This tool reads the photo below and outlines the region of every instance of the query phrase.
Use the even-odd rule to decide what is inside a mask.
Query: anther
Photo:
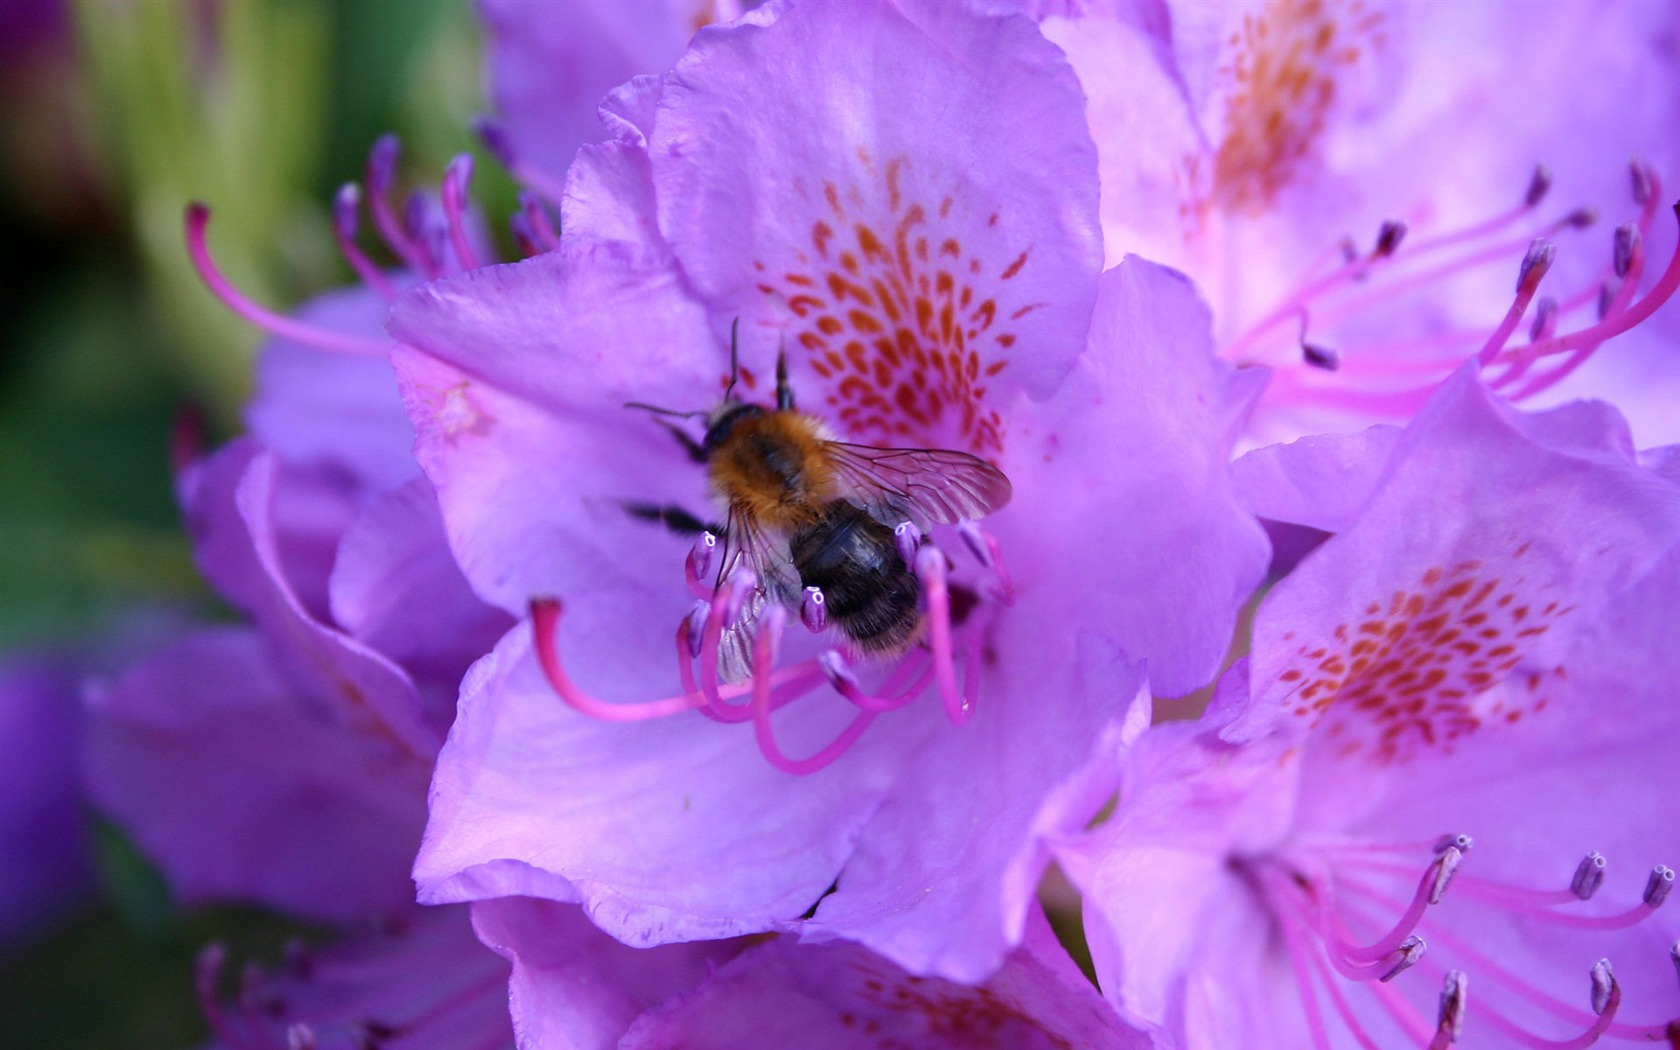
[[[1636,224],[1632,222],[1625,222],[1617,227],[1614,234],[1613,247],[1614,272],[1618,278],[1625,278],[1630,270],[1641,247],[1640,234]]]
[[[1644,905],[1654,909],[1661,906],[1672,891],[1676,876],[1674,869],[1660,863],[1652,871],[1648,879],[1642,898]]]
[[[896,545],[899,553],[907,565],[914,564],[916,553],[920,546],[923,536],[921,529],[914,522],[904,521],[894,528],[894,533]]]
[[[696,540],[686,559],[686,570],[694,580],[703,580],[709,575],[718,545],[718,537],[709,531],[704,531]]]
[[[1518,294],[1531,294],[1550,268],[1555,258],[1556,250],[1554,244],[1544,238],[1536,238],[1529,247],[1520,265],[1517,286]]]
[[[361,193],[359,185],[352,181],[342,185],[334,196],[333,207],[333,215],[335,232],[341,239],[350,240],[356,236],[359,226],[358,218],[361,202]]]
[[[1438,1029],[1446,1034],[1449,1042],[1455,1042],[1461,1037],[1467,1003],[1467,975],[1461,970],[1449,970],[1445,976],[1441,993],[1438,1017]]]
[[[1432,848],[1434,853],[1438,855],[1445,853],[1449,848],[1455,849],[1461,854],[1467,854],[1473,846],[1473,837],[1464,833],[1441,835]]]
[[[800,612],[802,622],[811,633],[820,633],[826,628],[826,602],[824,594],[820,587],[809,586],[804,589]]]
[[[699,659],[703,647],[704,627],[711,610],[710,603],[702,600],[696,602],[685,619],[685,636],[690,659]]]
[[[1462,862],[1463,854],[1456,846],[1448,846],[1440,855],[1434,866],[1434,877],[1430,887],[1428,900],[1430,904],[1438,904],[1455,876]]]
[[[756,573],[750,568],[745,566],[735,569],[726,584],[728,589],[724,621],[725,625],[737,623],[746,602],[756,589],[757,585]]]
[[[1642,206],[1649,202],[1655,191],[1655,183],[1652,170],[1644,161],[1636,158],[1630,162],[1630,172],[1633,195],[1636,203]]]
[[[1389,956],[1392,961],[1391,967],[1377,979],[1386,984],[1415,964],[1424,956],[1427,946],[1423,938],[1411,934]]]
[[[1597,222],[1599,215],[1597,208],[1589,206],[1584,206],[1569,213],[1558,226],[1579,229],[1589,228]]]
[[[1536,206],[1545,198],[1551,187],[1553,179],[1550,169],[1545,164],[1539,164],[1534,169],[1524,197],[1525,207],[1532,208]]]
[[[473,119],[471,123],[474,134],[497,161],[507,168],[513,168],[513,153],[505,131],[499,123],[481,115]]]
[[[1610,1008],[1614,1000],[1619,998],[1619,990],[1608,959],[1602,958],[1591,967],[1590,973],[1591,985],[1591,1003],[1594,1014],[1601,1016]]]
[[[1559,306],[1557,300],[1550,296],[1543,296],[1537,301],[1535,315],[1530,328],[1530,342],[1536,342],[1548,338],[1555,334],[1559,313]]]
[[[1620,282],[1607,280],[1600,285],[1596,309],[1597,320],[1603,321],[1611,313],[1620,290]]]
[[[1303,362],[1311,366],[1327,371],[1333,372],[1339,369],[1341,362],[1341,354],[1334,349],[1317,344],[1303,342],[1301,348]]]
[[[1592,898],[1604,881],[1607,860],[1601,853],[1595,850],[1588,853],[1578,865],[1570,884],[1570,888],[1577,898],[1584,901]]]
[[[994,563],[993,556],[980,525],[972,520],[966,519],[958,523],[958,532],[970,553],[983,568],[991,569]]]
[[[1399,220],[1385,220],[1382,224],[1371,258],[1375,259],[1389,257],[1399,248],[1408,230],[1407,223]]]

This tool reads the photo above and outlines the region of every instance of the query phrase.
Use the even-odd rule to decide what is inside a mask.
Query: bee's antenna
[[[624,403],[622,407],[639,409],[648,411],[658,415],[679,418],[705,417],[709,414],[703,410],[678,411],[640,402],[632,401]]]
[[[777,405],[779,410],[786,411],[794,409],[795,405],[794,396],[788,381],[786,349],[784,344],[778,351],[776,368],[777,392]]]
[[[739,373],[738,366],[738,338],[739,316],[732,321],[731,336],[731,368],[729,382],[724,392],[723,400],[727,402],[732,400],[732,393],[737,381]]]

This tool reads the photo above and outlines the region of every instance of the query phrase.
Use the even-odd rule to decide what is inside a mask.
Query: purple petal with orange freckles
[[[187,635],[93,693],[83,765],[93,802],[128,831],[186,902],[235,901],[264,904],[298,916],[334,922],[362,921],[371,913],[396,913],[411,905],[414,893],[406,872],[422,828],[428,766],[302,702],[267,652],[265,638],[250,630],[221,627]]]
[[[640,1014],[705,984],[714,969],[739,954],[750,942],[744,940],[704,941],[651,948],[633,948],[617,942],[591,924],[579,906],[529,898],[507,897],[477,902],[471,906],[474,927],[481,941],[508,959],[514,966],[507,1000],[524,1045],[545,1047],[614,1048]]]
[[[1094,145],[1084,124],[1080,88],[1061,54],[1026,17],[962,5],[791,5],[769,26],[741,24],[700,34],[668,80],[649,144],[661,226],[721,332],[742,318],[744,363],[766,374],[774,348],[785,338],[797,387],[854,440],[996,452],[997,413],[1020,388],[1039,398],[1053,391],[1083,346],[1101,254]],[[776,99],[775,105],[741,106],[743,98]]]
[[[912,1046],[946,1050],[991,1046],[1038,1050],[1075,1046],[1141,1050],[1156,1045],[1148,1033],[1124,1024],[1072,966],[1040,913],[1034,915],[1028,945],[1015,950],[994,975],[976,987],[910,975],[858,946],[799,946],[787,938],[750,948],[723,966],[695,991],[641,1016],[619,1045],[630,1050],[678,1045],[704,1050],[753,1045],[795,1045],[826,1050],[861,1050],[884,1046]]]
[[[1328,743],[1314,752],[1371,768],[1370,787],[1348,805],[1375,802],[1380,781],[1415,777],[1418,764],[1445,761],[1456,751],[1496,747],[1502,728],[1538,713],[1541,697],[1505,691],[1501,684],[1514,677],[1549,673],[1562,662],[1579,633],[1650,570],[1680,535],[1680,505],[1673,486],[1634,465],[1620,418],[1606,405],[1584,402],[1540,414],[1519,414],[1488,393],[1473,372],[1464,368],[1443,388],[1401,437],[1385,476],[1356,522],[1305,560],[1268,598],[1255,620],[1254,677],[1258,716],[1227,730],[1231,739],[1246,739],[1270,720]]]

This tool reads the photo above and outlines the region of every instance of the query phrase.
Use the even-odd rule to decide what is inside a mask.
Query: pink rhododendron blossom
[[[1034,824],[1046,795],[1077,779],[1091,741],[1116,733],[1140,685],[1182,693],[1212,678],[1267,551],[1255,521],[1239,508],[1225,460],[1258,383],[1211,358],[1206,310],[1182,277],[1135,259],[1097,279],[1095,165],[1076,84],[1028,19],[960,6],[788,6],[703,32],[670,76],[631,83],[605,108],[615,139],[583,150],[569,180],[560,248],[522,263],[432,282],[398,301],[390,330],[404,345],[394,357],[457,558],[478,592],[513,613],[540,595],[559,595],[569,615],[511,632],[471,674],[434,785],[431,823],[415,871],[425,901],[525,895],[582,903],[602,929],[638,945],[798,927],[807,939],[854,939],[913,972],[980,981],[1019,939],[1025,905],[1045,862]],[[943,653],[935,642],[881,668],[834,653],[835,639],[790,628],[782,660],[742,686],[717,683],[702,638],[698,672],[689,666],[694,601],[682,567],[694,544],[630,512],[648,506],[710,516],[703,475],[660,421],[623,403],[709,408],[729,376],[728,332],[739,318],[742,397],[765,397],[776,347],[786,346],[792,390],[849,440],[969,451],[992,460],[1014,484],[1010,508],[956,534],[936,528],[916,563],[930,591],[964,595]],[[728,602],[690,562],[703,619]]]
[[[1642,156],[1636,178],[1660,182],[1680,175],[1680,159],[1667,132],[1680,115],[1673,51],[1674,12],[1658,4],[1603,4],[1533,11],[1510,5],[1266,2],[1164,5],[1168,10],[1048,5],[1042,13],[1046,33],[1066,50],[1091,100],[1089,115],[1102,158],[1104,228],[1109,259],[1132,250],[1185,269],[1210,293],[1221,347],[1232,361],[1267,363],[1278,371],[1255,420],[1260,435],[1294,435],[1411,415],[1433,384],[1470,356],[1510,302],[1506,275],[1535,236],[1558,238],[1557,269],[1532,309],[1534,340],[1591,327],[1601,296],[1640,289],[1642,276],[1613,270],[1610,229],[1633,221],[1650,258],[1672,254],[1673,231],[1650,225],[1650,206],[1666,203],[1659,191],[1628,204],[1625,157]],[[1662,346],[1675,332],[1673,314],[1597,355],[1593,345],[1532,360],[1501,391],[1540,404],[1586,394],[1619,394],[1646,441],[1677,438],[1668,404],[1679,378]],[[1554,75],[1560,65],[1594,70],[1586,85]],[[1502,361],[1521,362],[1520,337]],[[1642,274],[1648,287],[1661,264]]]
[[[1087,929],[1105,992],[1126,1015],[1176,1028],[1187,1045],[1447,1045],[1588,1045],[1595,1039],[1665,1040],[1680,1012],[1669,948],[1680,928],[1665,910],[1680,834],[1666,809],[1675,792],[1672,646],[1663,641],[1680,580],[1680,487],[1634,455],[1626,424],[1610,406],[1585,401],[1534,415],[1512,410],[1467,369],[1459,371],[1406,430],[1343,449],[1353,468],[1341,476],[1321,444],[1303,447],[1308,465],[1289,471],[1293,448],[1270,454],[1298,484],[1290,516],[1337,529],[1269,594],[1256,615],[1252,655],[1231,668],[1203,724],[1156,727],[1120,760],[1120,807],[1104,826],[1071,839],[1058,856],[1086,897]],[[1363,495],[1349,512],[1343,486]]]

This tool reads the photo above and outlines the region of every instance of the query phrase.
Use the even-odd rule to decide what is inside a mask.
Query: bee
[[[902,654],[920,638],[922,626],[920,582],[901,552],[895,529],[908,521],[924,532],[931,526],[981,518],[1007,505],[1012,488],[1005,474],[976,456],[954,450],[875,447],[842,442],[821,418],[798,410],[788,381],[785,351],[777,357],[775,407],[734,399],[738,369],[732,332],[731,376],[722,401],[704,415],[705,433],[699,442],[668,425],[707,471],[712,497],[726,513],[716,584],[720,586],[743,564],[752,569],[757,586],[721,639],[719,673],[728,682],[751,674],[751,634],[767,601],[798,611],[807,588],[820,588],[828,621],[861,653],[882,658]],[[632,511],[676,525],[699,522],[677,509]],[[632,406],[670,415],[699,415],[673,412],[634,402]]]

